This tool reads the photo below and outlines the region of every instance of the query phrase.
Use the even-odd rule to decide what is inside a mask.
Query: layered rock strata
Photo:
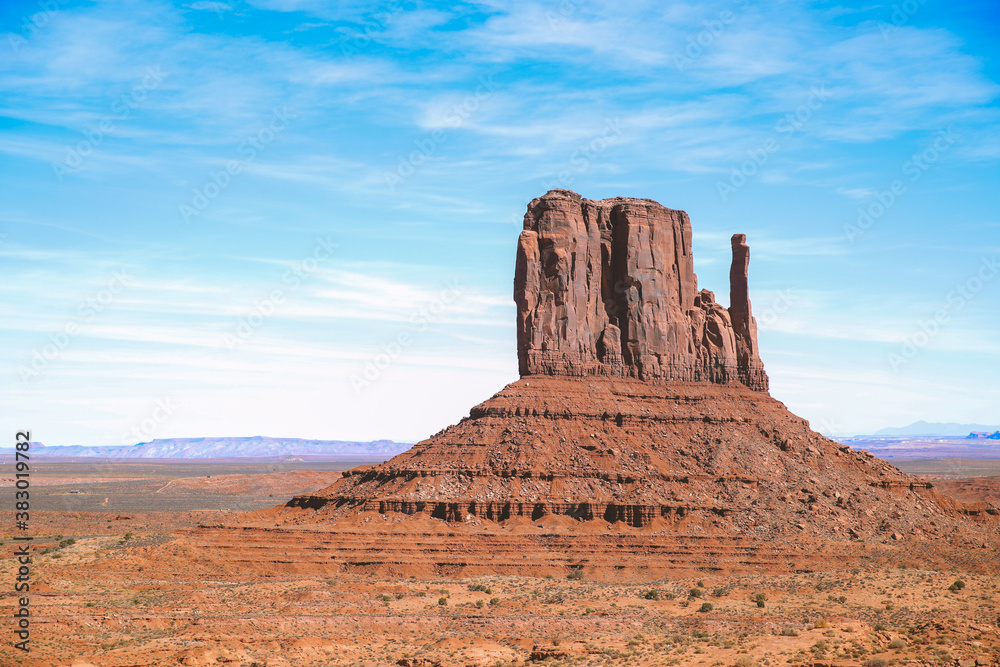
[[[749,530],[755,535],[785,534],[801,519],[829,522],[823,533],[833,536],[869,535],[903,530],[911,536],[927,511],[943,515],[961,513],[958,504],[944,503],[929,482],[917,480],[871,455],[849,449],[814,432],[775,399],[737,384],[722,386],[705,383],[648,383],[629,378],[564,378],[539,376],[521,379],[470,411],[470,416],[384,464],[345,471],[343,480],[321,493],[292,499],[288,508],[307,508],[331,517],[344,510],[421,515],[458,523],[477,518],[500,523],[519,516],[534,520],[550,515],[625,524],[638,528],[672,525],[693,514],[710,518],[714,526],[739,533]],[[990,509],[976,506],[964,514],[988,516]]]
[[[666,208],[649,199],[615,198],[592,202],[566,190],[555,190],[530,202],[518,243],[513,295],[518,308],[517,333],[520,376],[540,375],[632,377],[649,381],[705,381],[720,383],[738,381],[755,390],[767,392],[769,382],[758,354],[756,328],[748,294],[749,249],[742,234],[734,235],[729,310],[718,304],[710,290],[699,291],[693,265],[690,221],[686,213]]]

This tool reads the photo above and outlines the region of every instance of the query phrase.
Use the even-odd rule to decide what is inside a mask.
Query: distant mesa
[[[993,439],[1000,440],[1000,430],[991,433],[983,431],[981,432],[972,432],[966,437],[970,439]]]
[[[938,493],[931,483],[906,474],[869,454],[824,438],[768,394],[768,380],[760,357],[748,286],[749,247],[743,234],[733,235],[729,308],[717,303],[711,291],[699,289],[694,271],[689,216],[647,199],[618,198],[592,201],[566,190],[553,190],[529,203],[517,247],[514,288],[517,311],[517,352],[521,378],[471,410],[469,416],[382,464],[351,469],[333,486],[243,518],[237,527],[204,530],[205,544],[240,543],[241,559],[270,558],[275,525],[311,537],[319,526],[336,534],[307,559],[323,568],[409,574],[550,573],[566,567],[586,568],[588,576],[653,578],[677,571],[782,571],[838,567],[859,561],[897,563],[910,558],[927,565],[961,561],[970,567],[995,566],[996,527],[1000,509],[988,504],[964,504]],[[259,538],[246,526],[259,521]]]
[[[963,423],[941,423],[937,422],[931,423],[921,420],[904,427],[895,427],[883,428],[873,434],[877,436],[930,436],[953,437],[965,437],[972,432],[984,432],[991,433],[1000,430],[1000,425],[967,424]]]
[[[368,442],[311,440],[292,438],[275,438],[263,436],[247,437],[216,437],[157,439],[129,446],[46,446],[34,442],[32,450],[36,456],[139,459],[201,459],[224,458],[260,458],[283,457],[286,461],[293,457],[320,457],[366,459],[387,459],[410,448],[411,444],[382,440]]]

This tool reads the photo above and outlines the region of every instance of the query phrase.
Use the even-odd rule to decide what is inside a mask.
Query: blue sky
[[[383,4],[297,0],[210,2],[14,0],[0,6],[0,369],[0,409],[8,434],[27,427],[46,444],[119,445],[163,437],[255,435],[320,438],[418,440],[438,431],[517,377],[512,282],[515,245],[527,201],[557,186],[594,199],[620,195],[652,198],[692,216],[698,281],[727,301],[730,234],[745,232],[752,248],[751,293],[773,395],[824,433],[862,433],[918,420],[998,423],[1000,201],[999,10],[990,2],[823,3],[731,1],[689,3],[492,2]]]

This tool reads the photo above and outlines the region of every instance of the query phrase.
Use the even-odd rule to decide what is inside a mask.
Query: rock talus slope
[[[322,530],[324,546],[305,560],[385,572],[541,572],[570,565],[639,577],[679,570],[779,570],[841,566],[853,560],[940,563],[963,559],[969,567],[995,567],[997,508],[987,504],[963,505],[879,459],[824,438],[768,394],[768,380],[759,356],[748,286],[749,247],[743,234],[733,235],[729,309],[717,303],[711,291],[698,289],[691,251],[691,227],[687,215],[644,199],[588,200],[558,189],[530,202],[518,244],[514,285],[520,379],[471,410],[469,416],[383,464],[350,470],[333,486],[255,515],[263,554],[276,534]],[[246,558],[254,558],[249,524],[237,528]]]

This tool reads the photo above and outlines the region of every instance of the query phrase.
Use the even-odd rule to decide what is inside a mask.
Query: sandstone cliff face
[[[731,306],[728,310],[716,303],[712,291],[698,290],[691,248],[691,226],[687,215],[646,199],[619,198],[591,201],[567,190],[554,190],[530,202],[518,246],[513,295],[518,307],[518,358],[521,377],[536,375],[635,377],[642,380],[740,382],[757,391],[767,392],[769,383],[758,354],[755,325],[748,296],[747,275],[749,252],[744,235],[733,236],[733,264],[731,274]]]

